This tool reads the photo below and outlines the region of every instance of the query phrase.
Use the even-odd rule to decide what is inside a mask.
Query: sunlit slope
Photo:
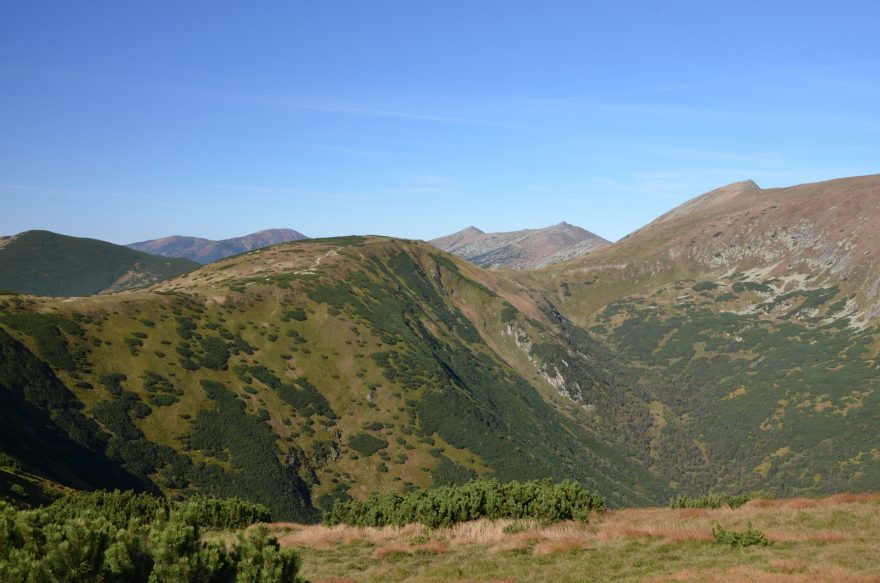
[[[739,183],[708,193],[670,212],[617,244],[559,267],[522,277],[558,303],[560,312],[588,330],[636,370],[640,385],[650,393],[651,438],[646,458],[671,487],[689,492],[766,490],[776,493],[817,493],[880,488],[880,437],[875,430],[880,419],[877,306],[880,211],[880,176],[869,176],[763,191],[752,183]]]
[[[718,280],[725,275],[741,274],[741,279],[758,282],[778,279],[776,287],[785,292],[837,285],[845,296],[851,295],[858,310],[852,313],[853,322],[871,322],[880,312],[880,237],[876,234],[880,220],[880,174],[774,189],[762,189],[750,181],[735,183],[700,196],[674,209],[616,243],[559,266],[554,266],[533,275],[544,286],[554,286],[568,304],[578,306],[578,314],[588,314],[611,301],[634,291],[649,290],[657,282],[693,278]]]
[[[630,458],[631,450],[620,438],[607,438],[586,420],[586,411],[557,387],[549,364],[570,353],[585,371],[582,390],[608,393],[617,376],[600,346],[593,355],[584,333],[563,319],[537,293],[423,244],[390,239],[356,237],[289,243],[224,260],[143,291],[67,300],[10,296],[0,299],[0,326],[42,360],[83,406],[84,417],[98,422],[105,445],[90,443],[93,450],[121,464],[125,470],[173,495],[197,492],[242,496],[269,504],[278,516],[307,519],[337,499],[381,490],[465,481],[473,476],[575,478],[604,493],[614,503],[641,503],[666,497],[667,491]]]

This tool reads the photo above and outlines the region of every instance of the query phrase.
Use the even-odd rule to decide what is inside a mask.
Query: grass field
[[[446,529],[428,530],[419,525],[383,529],[344,527],[308,526],[278,522],[271,526],[281,545],[300,549],[303,560],[303,575],[313,583],[424,582],[493,582],[497,583],[641,581],[724,581],[758,583],[832,582],[837,583],[880,582],[880,494],[843,494],[821,499],[754,500],[737,509],[688,509],[646,508],[609,511],[585,525],[563,522],[548,526],[511,521],[479,521],[461,524]],[[749,523],[767,536],[771,545],[737,548],[714,543],[712,529],[716,523],[729,530],[745,531]]]

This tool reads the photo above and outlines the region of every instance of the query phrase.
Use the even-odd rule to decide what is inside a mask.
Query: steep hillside
[[[528,277],[530,284],[543,287],[557,301],[560,312],[585,328],[639,370],[639,383],[651,393],[649,408],[654,421],[648,456],[654,469],[674,487],[688,491],[761,489],[779,493],[809,493],[880,488],[880,437],[875,430],[880,404],[878,304],[880,241],[880,176],[869,176],[764,191],[751,182],[739,183],[705,194],[668,213],[613,246]],[[566,386],[572,382],[564,368],[560,373]]]
[[[44,370],[77,400],[83,419],[102,428],[98,438],[68,432],[69,437],[139,480],[174,496],[196,492],[243,496],[269,505],[277,516],[304,519],[348,496],[362,497],[373,491],[460,482],[475,476],[496,476],[502,479],[574,478],[605,494],[613,504],[637,504],[666,499],[669,493],[632,456],[649,432],[650,418],[636,393],[621,390],[630,381],[617,367],[612,356],[532,291],[419,243],[389,239],[355,237],[290,243],[220,261],[143,291],[62,301],[13,295],[0,299],[0,329],[44,364]],[[577,405],[558,385],[557,368],[563,360],[578,373],[578,387],[567,387],[594,408]],[[30,406],[47,411],[42,397],[24,395]],[[33,462],[28,470],[38,474],[46,468]]]
[[[457,233],[429,241],[434,246],[454,254],[482,267],[491,268],[506,268],[522,270],[535,269],[577,257],[595,250],[609,244],[606,240],[583,229],[563,222],[543,229],[528,229],[514,232],[486,233],[474,227],[469,227]]]
[[[186,259],[163,258],[99,240],[66,236],[46,231],[33,230],[0,239],[0,288],[21,293],[55,296],[82,296],[146,286],[193,269],[197,264]]]
[[[127,245],[130,248],[149,253],[169,257],[183,257],[204,264],[244,252],[267,247],[286,242],[306,239],[306,236],[292,229],[269,229],[238,237],[220,240],[212,240],[201,238],[185,236],[173,236],[157,239],[144,241]]]

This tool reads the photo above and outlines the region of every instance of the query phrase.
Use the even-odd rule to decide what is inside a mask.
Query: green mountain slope
[[[65,236],[46,231],[33,230],[0,240],[0,288],[22,293],[53,296],[81,296],[146,286],[182,273],[199,266],[195,262],[185,259],[159,257],[98,240]]]
[[[578,391],[610,410],[626,408],[629,397],[619,397],[620,378],[611,355],[529,290],[423,244],[390,239],[354,237],[289,243],[223,260],[145,290],[64,300],[15,296],[0,298],[0,327],[40,358],[81,404],[82,414],[102,427],[102,442],[90,444],[93,454],[106,456],[138,479],[175,497],[196,492],[241,496],[268,504],[276,516],[303,520],[349,496],[362,497],[375,491],[462,482],[476,476],[512,478],[576,478],[621,505],[664,500],[669,493],[632,456],[631,443],[619,437],[627,426],[644,426],[644,419],[592,423],[587,411],[557,389],[548,368],[565,359],[582,372]],[[598,430],[607,425],[619,426],[608,439]]]
[[[614,245],[564,265],[531,276],[527,283],[544,289],[565,316],[584,328],[630,365],[636,376],[631,387],[642,387],[643,406],[651,421],[641,458],[673,488],[690,493],[761,489],[780,494],[807,494],[880,489],[880,437],[874,429],[880,419],[880,378],[877,359],[880,348],[877,301],[876,227],[880,220],[875,198],[880,194],[880,176],[868,176],[764,191],[749,181],[722,188],[686,203]],[[564,383],[573,375],[563,367],[560,371]]]
[[[28,349],[4,331],[0,329],[0,435],[4,452],[13,459],[18,460],[17,468],[32,474],[40,475],[65,486],[82,489],[105,488],[149,488],[149,484],[141,482],[103,454],[106,447],[100,427],[80,411],[81,403],[59,380],[48,366],[35,357]],[[0,484],[10,479],[9,475],[0,477]]]
[[[3,417],[5,435],[15,435],[29,423],[46,425],[13,449],[3,440],[1,462],[63,485],[92,488],[97,482],[71,465],[55,467],[52,446],[120,471],[113,477],[177,497],[197,493],[241,496],[267,504],[277,517],[309,520],[338,501],[375,492],[462,482],[476,476],[506,479],[573,478],[606,495],[613,505],[664,502],[673,495],[758,490],[789,495],[880,489],[878,357],[876,241],[878,176],[764,191],[752,183],[736,184],[694,199],[620,242],[564,264],[532,272],[489,272],[421,242],[357,237],[292,242],[228,258],[142,290],[70,299],[0,296],[6,379],[35,378],[58,398],[36,398],[16,381],[3,385],[12,414]]]

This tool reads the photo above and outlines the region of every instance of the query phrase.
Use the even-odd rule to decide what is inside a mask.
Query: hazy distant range
[[[523,270],[536,269],[575,258],[611,244],[607,240],[584,229],[564,222],[541,229],[527,229],[509,232],[486,233],[472,226],[451,235],[431,240],[431,244],[443,250],[454,254],[484,268],[505,268]]]
[[[296,230],[288,229],[268,229],[239,237],[217,240],[178,235],[128,244],[127,247],[152,254],[169,257],[181,257],[205,264],[240,253],[291,241],[309,238]]]

